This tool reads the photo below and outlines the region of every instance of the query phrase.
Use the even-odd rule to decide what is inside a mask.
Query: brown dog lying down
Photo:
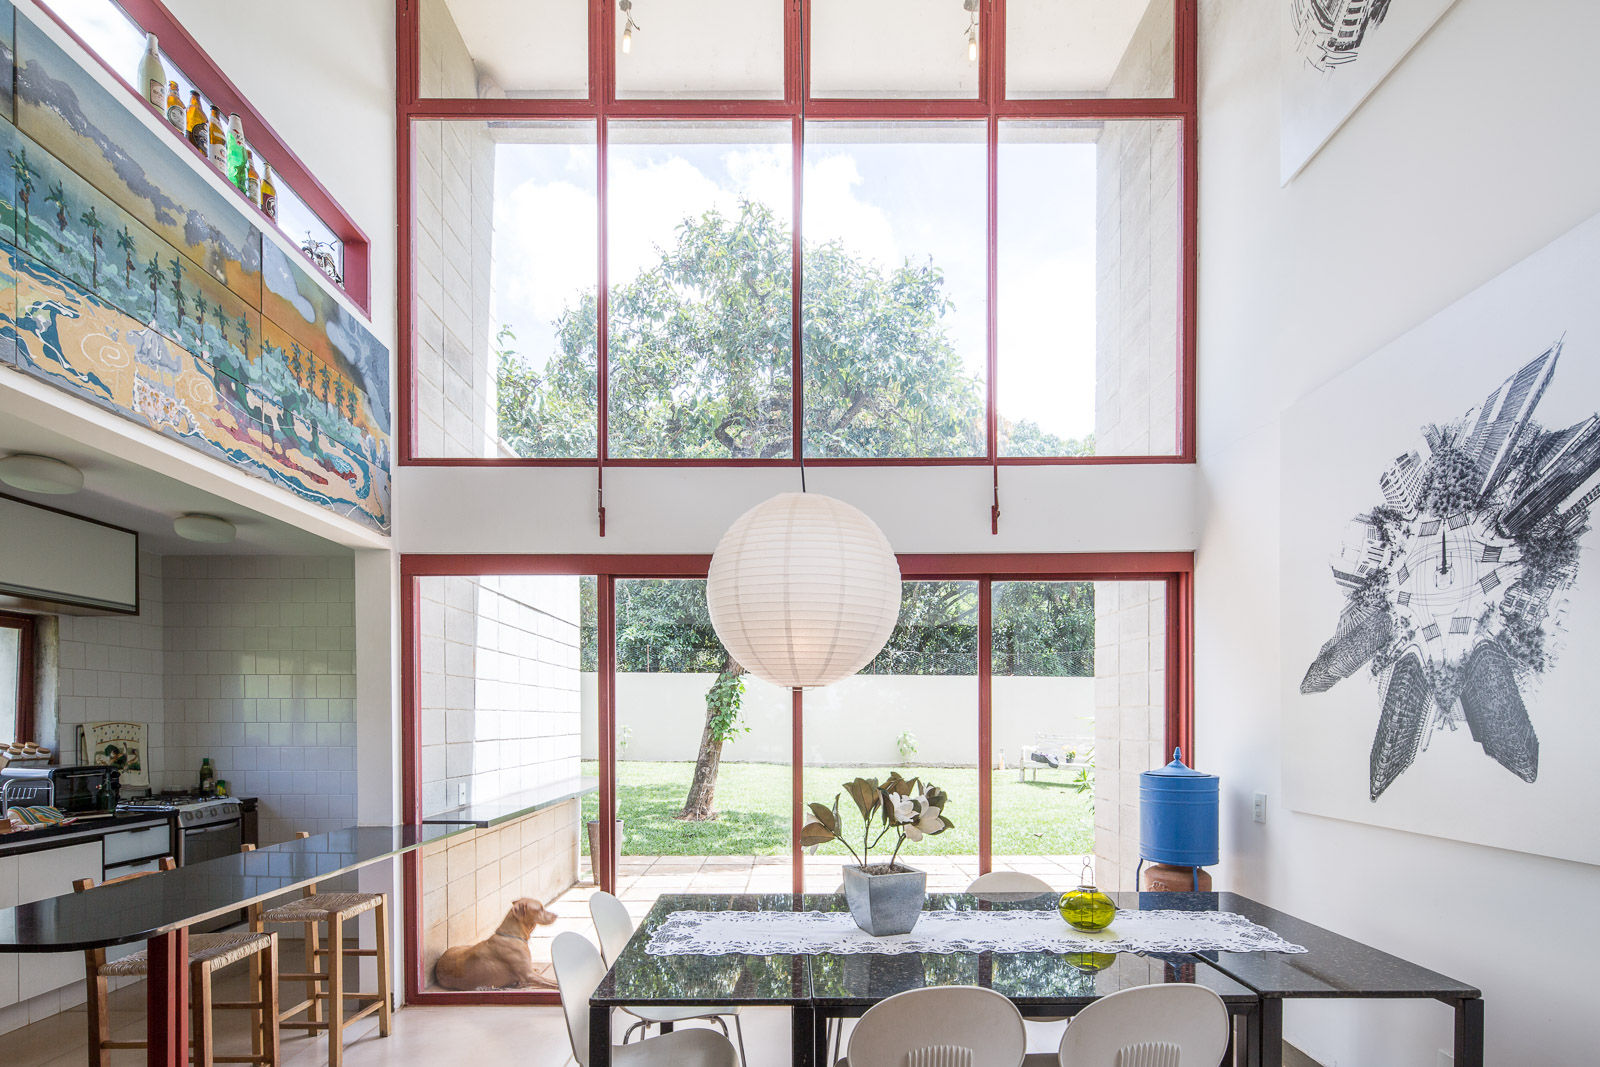
[[[469,947],[453,947],[444,952],[435,963],[435,978],[437,985],[450,990],[466,990],[528,986],[551,988],[555,984],[535,971],[528,939],[536,926],[553,924],[557,917],[535,899],[523,898],[516,900],[495,933],[483,941]]]

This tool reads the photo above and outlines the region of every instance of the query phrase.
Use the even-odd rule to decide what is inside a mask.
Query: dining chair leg
[[[203,964],[198,963],[191,966],[191,990],[193,1049],[192,1063],[197,1067],[214,1067],[212,992],[211,971]]]
[[[732,1018],[738,1046],[739,1060],[741,1067],[746,1067],[747,1062],[742,1032],[742,1024],[740,1015],[734,1014]]]
[[[108,980],[99,974],[99,961],[94,958],[95,953],[91,953],[87,966],[87,993],[88,1061],[89,1067],[104,1067],[105,1057],[103,1046],[110,1038],[108,994]],[[103,951],[98,954],[103,960]]]
[[[257,967],[257,991],[262,1007],[259,1013],[258,1035],[260,1046],[258,1052],[271,1067],[279,1067],[281,1060],[281,1052],[279,1018],[279,988],[278,937],[273,935],[264,954],[264,958]]]
[[[311,975],[321,973],[319,946],[320,934],[320,924],[315,921],[305,923],[304,946],[305,961],[304,974]],[[306,1017],[308,1022],[319,1022],[323,1016],[320,1002],[317,995],[319,991],[319,981],[314,978],[308,978],[305,983],[305,998],[309,1003]]]
[[[377,991],[380,998],[379,1015],[379,1034],[383,1037],[390,1036],[392,1021],[392,998],[390,986],[389,928],[387,912],[387,894],[375,906],[375,957],[377,972]]]

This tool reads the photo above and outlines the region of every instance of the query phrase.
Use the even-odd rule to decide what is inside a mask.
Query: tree
[[[98,257],[99,249],[104,246],[101,231],[104,222],[98,216],[95,208],[92,206],[80,215],[80,220],[89,231],[91,248],[92,265],[91,270],[91,288],[98,289]]]
[[[609,408],[627,416],[610,420],[609,454],[626,457],[767,458],[790,455],[792,446],[792,236],[769,208],[745,200],[731,218],[714,209],[680,223],[675,244],[638,277],[610,289],[608,318]],[[930,261],[883,269],[835,241],[807,247],[802,332],[805,362],[805,454],[878,457],[976,455],[984,452],[985,390],[981,377],[967,370],[947,330],[952,306],[941,269]],[[563,311],[556,323],[556,351],[542,369],[519,360],[509,325],[496,333],[498,422],[501,438],[520,455],[536,458],[596,455],[598,304],[595,294],[583,291]],[[618,587],[618,667],[638,664],[640,636],[650,634],[649,670],[715,670],[696,766],[681,818],[714,818],[715,783],[722,746],[737,733],[744,669],[723,651],[708,623],[702,582],[675,582],[678,592],[644,592],[649,582]],[[874,662],[885,673],[914,665],[949,674],[976,670],[976,588],[958,583],[908,583],[908,598],[890,648]],[[1008,453],[1080,455],[1090,445],[1060,440],[1029,421],[1007,424]],[[623,612],[622,589],[637,590],[637,610]]]
[[[241,348],[247,360],[249,357],[249,345],[253,335],[246,313],[242,310],[236,322],[237,331],[240,338]]]
[[[183,324],[185,305],[182,282],[183,264],[175,254],[168,263],[171,269],[171,281],[177,312],[177,329],[181,330]]]
[[[11,168],[16,182],[17,194],[23,209],[23,229],[19,243],[25,246],[30,243],[29,231],[31,224],[29,209],[30,200],[35,187],[32,168],[24,148],[20,153],[7,150],[12,161]]]
[[[124,254],[125,285],[131,288],[131,276],[135,266],[133,255],[135,244],[133,237],[125,224],[117,233],[115,238],[118,249]]]
[[[46,202],[55,204],[57,209],[56,218],[59,231],[65,232],[68,222],[66,199],[62,184],[58,181],[52,185],[47,192]]]
[[[166,275],[160,265],[158,256],[152,256],[144,271],[144,275],[149,282],[152,298],[152,322],[156,321],[158,317],[157,313],[159,296],[159,288],[166,279]]]

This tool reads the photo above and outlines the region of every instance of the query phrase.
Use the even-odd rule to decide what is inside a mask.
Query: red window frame
[[[616,580],[636,578],[705,578],[711,560],[708,555],[622,555],[402,554],[400,562],[401,640],[401,813],[406,824],[422,821],[421,577],[555,574],[597,577],[596,619],[600,634],[613,637],[598,642],[597,671],[599,762],[599,824],[601,854],[592,858],[601,888],[614,892],[616,872],[610,870],[614,848],[616,745],[614,610]],[[1194,766],[1193,669],[1193,552],[1131,552],[1094,554],[904,554],[897,556],[903,580],[976,580],[979,586],[979,636],[977,765],[982,767],[992,749],[990,590],[994,582],[1035,580],[1164,581],[1166,585],[1166,748],[1182,747]],[[422,958],[422,857],[413,851],[403,858],[406,1000],[414,1004],[558,1004],[555,991],[450,992],[427,989]],[[791,866],[794,893],[803,891],[803,862],[799,837],[804,765],[804,699],[799,691],[793,694],[791,748],[792,783]],[[991,870],[991,783],[978,775],[979,870]]]
[[[785,87],[783,100],[618,100],[615,90],[615,0],[589,0],[587,97],[570,99],[461,99],[420,97],[420,0],[396,0],[397,106],[397,196],[400,258],[397,301],[399,352],[399,464],[417,466],[637,466],[641,467],[836,466],[974,465],[1001,466],[1194,462],[1198,149],[1196,0],[1174,0],[1174,77],[1172,97],[1103,99],[1008,99],[1005,87],[1005,0],[980,0],[979,95],[968,99],[844,99],[811,97],[802,56],[810,54],[811,0],[789,0],[785,13]],[[800,327],[802,167],[793,166],[793,327],[791,343],[793,399],[791,456],[768,459],[621,459],[608,456],[608,387],[606,221],[607,120],[616,118],[789,120],[792,124],[794,159],[800,160],[805,120],[967,119],[987,121],[988,307],[985,455],[941,458],[803,458],[803,350]],[[597,293],[598,456],[591,458],[520,458],[426,457],[416,454],[417,391],[414,387],[416,323],[412,307],[415,265],[411,129],[416,120],[563,120],[595,122],[600,210]],[[1176,119],[1180,125],[1180,218],[1176,440],[1174,454],[1057,457],[999,455],[996,381],[998,372],[997,257],[999,122],[1012,119]]]
[[[34,735],[36,727],[35,716],[35,664],[36,621],[34,616],[0,612],[0,629],[14,629],[19,631],[20,638],[15,740],[39,740]]]
[[[336,285],[370,318],[371,312],[370,240],[364,232],[169,10],[160,0],[115,0],[118,5],[144,32],[157,34],[161,49],[180,67],[187,78],[224,113],[237,113],[245,123],[250,142],[306,205],[344,245],[343,286]],[[129,82],[127,72],[117,70],[84,41],[50,5],[49,0],[42,0],[39,7],[95,61],[143,105],[145,96]],[[278,225],[242,194],[238,199],[260,215],[260,227],[276,229]],[[183,134],[161,123],[190,152]],[[319,277],[327,278],[308,256],[304,257]],[[292,236],[285,234],[291,245],[299,249]]]

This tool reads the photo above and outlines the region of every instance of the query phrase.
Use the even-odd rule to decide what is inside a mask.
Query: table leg
[[[611,1067],[612,1051],[611,1012],[609,1007],[595,1007],[591,1001],[589,1017],[589,1067]]]
[[[1454,1058],[1455,1067],[1483,1067],[1484,1059],[1485,1030],[1484,1003],[1480,997],[1457,1000],[1455,1007],[1455,1025]]]
[[[185,927],[148,939],[147,1013],[148,1027],[147,1064],[151,1067],[188,1067],[190,1040],[188,1018],[189,988],[189,936]]]
[[[816,1011],[813,1024],[814,1038],[814,1062],[817,1067],[832,1067],[830,1060],[830,1022],[842,1026],[842,1019],[831,1019],[821,1011]]]
[[[791,1055],[793,1067],[815,1067],[815,1055],[817,1023],[816,1012],[809,1003],[797,1003],[792,1007],[791,1020]]]
[[[1254,1046],[1250,1062],[1257,1067],[1283,1067],[1283,1001],[1279,998],[1261,998],[1252,1035]]]

